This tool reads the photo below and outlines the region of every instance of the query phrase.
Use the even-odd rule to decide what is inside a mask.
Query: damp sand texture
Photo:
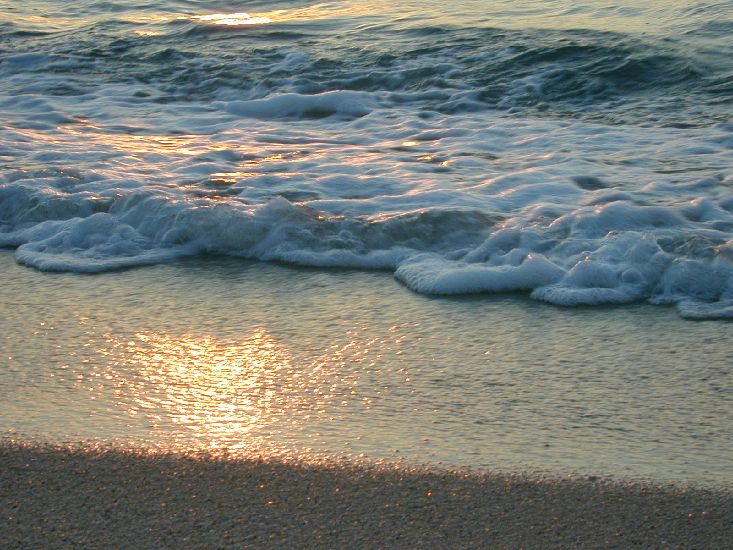
[[[401,467],[397,465],[340,463],[309,464],[279,460],[239,459],[138,452],[128,450],[61,447],[5,441],[0,447],[0,537],[6,548],[346,548],[727,548],[733,539],[733,498],[725,491],[625,483],[593,478],[564,479],[514,474],[496,474]]]

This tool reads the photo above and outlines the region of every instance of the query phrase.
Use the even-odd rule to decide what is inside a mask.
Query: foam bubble
[[[613,235],[604,239],[603,244],[592,252],[583,253],[581,259],[557,282],[534,290],[531,295],[533,298],[550,302],[559,305],[589,305],[629,303],[649,297],[651,291],[671,260],[669,256],[661,250],[654,238],[646,234],[627,233],[622,235]]]
[[[401,264],[395,273],[396,278],[417,292],[429,294],[460,294],[486,292],[507,292],[531,289],[554,282],[563,276],[565,271],[540,254],[527,253],[521,250],[516,250],[505,256],[506,263],[493,265],[452,261],[433,255],[417,256]]]
[[[28,242],[19,246],[15,253],[19,263],[48,271],[98,272],[121,268],[163,262],[195,251],[190,248],[181,247],[167,248],[154,246],[152,242],[130,226],[121,223],[108,214],[99,213],[83,219],[75,218],[57,222],[46,222],[21,234]]]

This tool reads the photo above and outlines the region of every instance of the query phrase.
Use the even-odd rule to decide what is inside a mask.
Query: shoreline
[[[227,448],[282,441],[295,448],[472,467],[609,475],[722,485],[733,479],[730,442],[733,417],[724,389],[733,382],[730,370],[730,325],[721,322],[689,323],[667,308],[637,305],[613,309],[557,309],[511,295],[435,300],[409,293],[384,274],[322,271],[297,271],[274,265],[233,260],[171,264],[88,277],[43,273],[17,265],[10,254],[0,253],[0,305],[6,335],[0,372],[0,434],[42,435],[45,441],[114,440],[168,444],[174,439]]]
[[[572,478],[542,478],[531,474],[444,470],[427,466],[407,467],[395,463],[309,462],[297,460],[225,457],[146,452],[110,447],[62,446],[0,438],[0,540],[15,548],[107,547],[140,548],[164,546],[238,548],[419,548],[586,548],[673,547],[722,548],[733,539],[733,496],[729,490],[615,481],[591,476]]]

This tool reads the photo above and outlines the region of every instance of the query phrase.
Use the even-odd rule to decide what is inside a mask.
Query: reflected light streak
[[[218,146],[205,142],[205,136],[192,134],[186,135],[156,135],[134,134],[117,134],[100,132],[98,127],[90,124],[85,124],[82,120],[81,124],[82,130],[67,126],[57,128],[63,132],[75,136],[83,136],[84,140],[111,147],[117,150],[122,151],[143,154],[162,154],[173,153],[188,156],[199,155],[206,152],[227,149],[225,145]]]
[[[15,129],[18,133],[38,142],[42,141],[70,147],[83,146],[87,151],[90,145],[108,147],[121,152],[143,155],[158,154],[163,155],[172,154],[184,156],[194,156],[216,151],[232,150],[231,144],[212,144],[206,135],[189,134],[181,135],[157,135],[110,133],[103,132],[99,127],[80,119],[75,126],[66,125],[57,127],[59,134],[53,135],[43,131],[28,129]],[[74,141],[79,139],[84,141]]]
[[[112,346],[122,350],[123,363],[136,367],[133,377],[119,380],[134,403],[122,404],[135,411],[161,412],[170,417],[173,423],[191,432],[197,439],[204,438],[212,446],[217,446],[223,442],[241,438],[264,423],[271,423],[288,412],[307,411],[310,404],[308,398],[302,391],[302,383],[293,368],[290,354],[263,330],[259,330],[240,343],[227,345],[211,338],[173,337],[164,334],[144,333],[136,335],[136,339],[125,343],[111,342]]]
[[[239,12],[238,13],[222,14],[224,13],[195,16],[194,19],[204,22],[220,25],[234,26],[247,25],[267,24],[272,22],[271,18],[264,16],[258,16],[254,17],[244,12]]]
[[[43,130],[24,128],[13,128],[14,132],[25,139],[28,143],[43,144],[47,150],[61,155],[78,154],[89,156],[93,154],[104,162],[104,166],[97,168],[99,174],[109,174],[111,181],[123,177],[137,177],[147,180],[154,171],[157,175],[155,184],[196,191],[206,191],[206,186],[230,186],[264,172],[285,171],[292,175],[298,171],[299,167],[284,166],[288,163],[296,163],[314,153],[299,149],[291,151],[271,151],[252,144],[242,143],[241,137],[234,133],[230,136],[223,132],[219,141],[213,142],[207,134],[137,134],[108,132],[86,120],[79,118],[72,124],[59,125],[54,133]],[[185,172],[192,166],[192,161],[213,165],[202,186],[202,179],[196,179],[194,184],[187,173],[181,178],[179,170]],[[208,154],[225,152],[225,161],[214,164]]]
[[[211,152],[230,151],[248,155],[250,159],[241,161],[244,167],[255,168],[269,163],[297,161],[312,153],[303,150],[285,151],[268,154],[264,151],[260,157],[252,158],[258,151],[251,147],[246,147],[239,143],[237,134],[232,134],[230,140],[213,143],[208,134],[139,134],[106,132],[101,128],[84,119],[77,119],[74,125],[61,125],[57,127],[57,134],[50,134],[46,131],[23,128],[14,128],[15,132],[37,143],[43,142],[70,147],[80,147],[88,151],[90,145],[109,148],[122,152],[143,156],[152,155],[178,155],[186,157],[204,155]],[[213,173],[239,176],[239,171]],[[241,171],[244,177],[252,175],[252,171]]]
[[[282,444],[304,424],[328,417],[326,409],[341,402],[345,396],[355,396],[356,378],[343,373],[343,350],[333,349],[318,361],[303,365],[296,365],[289,350],[260,328],[240,342],[228,343],[209,337],[173,336],[154,332],[138,333],[133,340],[121,341],[108,334],[105,347],[96,351],[108,360],[106,372],[102,376],[110,382],[116,406],[131,417],[143,415],[156,430],[169,428],[170,445],[187,449],[201,447],[245,452],[255,447],[272,448]]]
[[[234,26],[292,22],[297,21],[313,21],[335,17],[350,17],[384,12],[384,6],[389,4],[382,2],[376,4],[372,3],[365,5],[339,5],[327,2],[321,2],[306,7],[273,10],[254,15],[242,12],[234,13],[221,13],[201,15],[190,17],[191,20],[212,24]]]
[[[5,11],[0,11],[0,21],[11,21],[21,27],[28,27],[47,30],[61,30],[70,29],[78,24],[77,18],[71,17],[61,17],[56,14],[52,15],[38,15],[23,13],[17,14],[13,12]]]
[[[258,172],[240,171],[234,171],[232,172],[220,172],[214,173],[209,176],[209,183],[219,185],[232,185],[245,178],[256,176]]]

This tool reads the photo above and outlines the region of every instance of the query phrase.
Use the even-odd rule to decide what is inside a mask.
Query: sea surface
[[[521,463],[544,424],[572,456],[582,439],[553,404],[601,401],[600,425],[587,449],[625,441],[615,452],[601,452],[601,470],[655,473],[652,447],[632,447],[651,434],[633,429],[619,440],[603,431],[627,429],[635,415],[672,440],[658,453],[672,461],[661,477],[721,479],[730,472],[719,458],[731,455],[733,265],[733,2],[705,1],[354,1],[312,2],[290,1],[0,0],[0,239],[3,285],[2,390],[16,403],[3,412],[5,430],[104,437],[103,418],[151,418],[130,404],[133,394],[175,376],[160,365],[205,371],[212,363],[234,366],[268,348],[280,354],[281,331],[291,330],[284,357],[257,358],[264,385],[239,386],[247,372],[224,372],[235,391],[217,404],[238,419],[248,391],[268,391],[287,401],[290,376],[313,378],[313,392],[327,392],[327,380],[376,397],[377,387],[411,387],[397,373],[410,370],[389,339],[391,327],[408,339],[425,379],[422,405],[396,398],[391,418],[364,422],[362,451],[378,455],[408,435],[413,410],[449,408],[457,434],[469,434],[467,421],[502,427],[476,432],[476,440],[438,431],[445,445],[421,456],[484,466],[491,451],[501,464]],[[116,366],[135,365],[135,380],[103,395],[95,423],[61,433],[76,413],[65,391],[44,402],[51,372],[62,367],[86,380]],[[387,367],[370,371],[369,391],[340,384],[350,331],[372,337],[365,353],[382,354]],[[59,341],[22,337],[45,317],[70,328]],[[175,397],[191,412],[224,381],[214,376],[196,393]],[[593,469],[590,450],[579,459],[527,462]],[[350,432],[336,422],[320,426],[339,445]],[[323,308],[320,324],[303,316],[306,307]],[[309,371],[331,352],[328,375]],[[494,344],[513,358],[487,362]],[[684,433],[704,420],[710,429],[693,429],[699,448]],[[237,429],[220,438],[202,439],[234,445]],[[426,339],[451,336],[435,348],[422,348]],[[175,316],[155,318],[157,307],[175,309]],[[201,346],[221,351],[193,360]],[[36,419],[27,407],[51,407]],[[683,474],[692,463],[706,474]],[[155,329],[176,317],[182,325]],[[516,399],[509,409],[496,403]]]
[[[190,259],[103,275],[31,272],[13,262],[12,253],[0,251],[0,305],[4,328],[0,338],[0,436],[58,442],[86,442],[189,452],[205,450],[234,456],[367,459],[496,470],[523,470],[551,474],[590,475],[733,488],[733,367],[730,360],[730,325],[719,321],[689,322],[670,308],[636,304],[625,307],[559,308],[514,295],[435,298],[405,291],[388,273],[287,267],[235,259]]]

